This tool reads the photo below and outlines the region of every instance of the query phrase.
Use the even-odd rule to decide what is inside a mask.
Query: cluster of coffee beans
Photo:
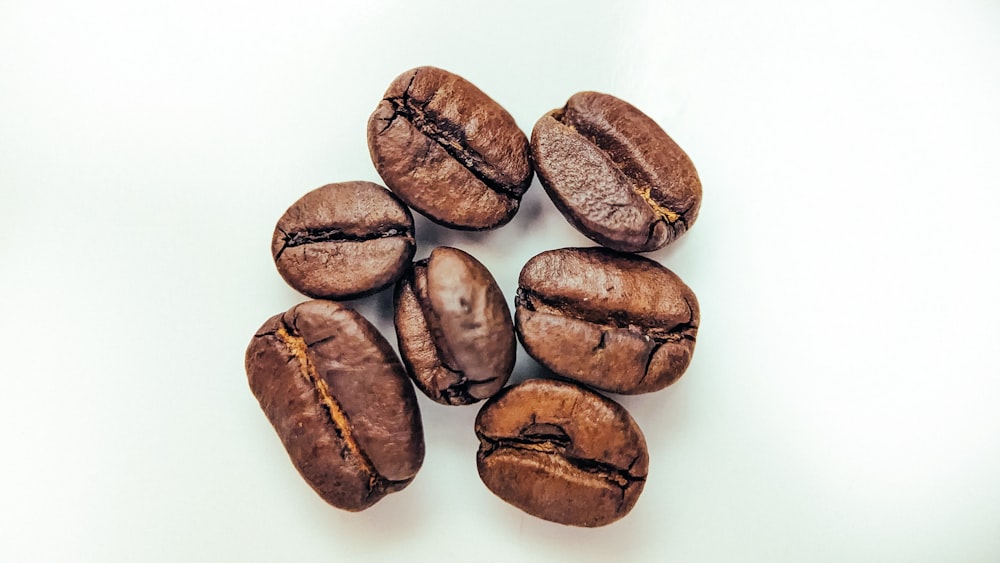
[[[267,320],[254,336],[245,355],[250,386],[301,475],[328,503],[345,510],[359,511],[411,483],[424,459],[423,429],[413,384],[434,401],[448,405],[464,405],[487,399],[474,424],[480,444],[476,462],[483,483],[500,498],[539,518],[576,526],[601,526],[628,514],[641,492],[647,475],[648,453],[642,432],[624,407],[590,389],[628,395],[659,390],[680,378],[691,360],[699,322],[698,303],[692,291],[663,265],[631,253],[657,250],[683,234],[696,220],[701,198],[701,185],[690,159],[655,122],[626,102],[605,94],[582,92],[536,122],[530,142],[503,108],[465,79],[432,66],[408,71],[394,80],[368,122],[368,142],[373,163],[390,190],[369,182],[332,183],[304,195],[277,221],[271,251],[279,273],[293,288],[313,298]],[[439,224],[466,230],[494,229],[512,220],[535,171],[555,205],[571,224],[603,247],[554,249],[533,257],[520,272],[514,321],[494,277],[477,259],[458,249],[440,246],[416,263],[412,208]],[[395,326],[402,363],[377,329],[357,312],[334,301],[372,294],[395,283]],[[536,379],[505,387],[515,365],[515,334],[531,357],[565,380]]]

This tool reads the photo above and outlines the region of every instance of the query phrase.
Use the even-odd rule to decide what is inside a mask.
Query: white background
[[[46,2],[0,1],[0,535],[1,561],[348,561],[352,560],[621,561],[1000,561],[1000,274],[1000,4],[994,1],[662,2],[624,4],[571,2],[271,3],[242,1]],[[408,67],[437,65],[467,77],[507,108],[524,130],[580,89],[608,92],[632,102],[662,124],[696,162],[706,191],[699,221],[679,243],[652,255],[686,279],[701,300],[702,326],[693,365],[679,383],[659,393],[622,399],[646,433],[651,455],[650,481],[632,514],[615,525],[593,530],[564,527],[531,518],[491,496],[475,471],[474,407],[448,408],[421,399],[427,438],[426,463],[411,487],[356,515],[327,507],[299,478],[246,386],[242,352],[262,321],[301,300],[277,275],[268,250],[277,217],[301,194],[326,182],[378,179],[366,152],[365,123],[390,81]],[[491,234],[450,233],[418,219],[419,258],[443,242],[469,250],[492,270],[511,301],[520,265],[542,249],[591,244],[567,225],[535,182],[514,222]],[[387,294],[356,304],[391,333]],[[516,378],[537,375],[537,365],[520,353]]]

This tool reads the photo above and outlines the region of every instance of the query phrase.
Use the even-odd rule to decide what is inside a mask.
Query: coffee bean
[[[447,247],[439,247],[433,250],[429,258],[415,263],[409,274],[397,284],[395,296],[395,323],[401,356],[418,388],[435,401],[443,404],[460,405],[472,403],[491,396],[503,387],[512,372],[515,359],[515,340],[512,320],[504,296],[489,271],[477,260],[463,251]]]
[[[272,254],[281,277],[295,289],[313,298],[344,299],[371,294],[392,284],[400,277],[410,263],[415,251],[413,221],[410,212],[391,192],[374,183],[355,181],[327,185],[310,192],[293,204],[278,221],[272,239]]]
[[[310,301],[295,306],[285,313],[272,317],[257,331],[246,352],[246,370],[251,388],[303,479],[329,504],[352,512],[365,509],[388,494],[405,488],[412,480],[423,462],[424,446],[421,418],[414,390],[389,343],[358,313],[337,303],[328,301]]]
[[[530,260],[521,271],[516,299],[516,327],[523,346],[530,355],[556,373],[601,390],[625,394],[638,394],[662,389],[679,378],[690,363],[700,322],[698,302],[693,292],[680,278],[660,264],[636,255],[622,254],[602,248],[552,250],[541,253]]]
[[[548,113],[535,124],[531,139],[532,154],[540,181],[558,209],[583,234],[602,245],[623,252],[645,252],[661,248],[686,232],[697,218],[702,195],[701,183],[689,157],[653,120],[628,103],[609,95],[592,92],[581,92],[572,96],[564,107]]]
[[[633,507],[643,489],[648,469],[647,447],[641,430],[625,409],[617,403],[577,385],[553,380],[529,380],[505,389],[485,404],[476,419],[475,430],[481,444],[476,457],[479,474],[485,485],[500,498],[534,516],[563,524],[592,527],[605,525],[624,517]]]
[[[408,205],[437,223],[459,229],[479,230],[497,227],[508,222],[517,211],[521,196],[528,187],[532,177],[528,141],[513,119],[502,107],[471,83],[456,75],[435,67],[420,67],[403,73],[392,82],[368,123],[368,144],[374,165],[388,187]]]

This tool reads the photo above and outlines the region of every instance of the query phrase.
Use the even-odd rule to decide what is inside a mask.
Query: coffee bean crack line
[[[648,352],[643,370],[643,375],[637,383],[637,387],[641,387],[651,372],[650,368],[656,355],[665,342],[659,340]],[[690,302],[685,296],[684,301],[689,311],[689,321],[683,325],[691,328],[692,331],[698,328],[693,325],[694,311]],[[685,334],[685,338],[695,341],[695,337],[689,334]],[[604,333],[602,333],[602,343],[604,338]]]
[[[554,314],[579,320],[604,327],[600,340],[595,347],[595,350],[603,349],[608,330],[626,330],[643,336],[659,344],[686,340],[695,341],[698,326],[694,324],[693,308],[685,297],[685,302],[689,310],[689,320],[682,323],[659,326],[652,324],[637,325],[629,320],[624,312],[616,311],[601,313],[594,312],[589,314],[579,309],[572,301],[544,296],[522,287],[517,290],[514,306],[523,307],[532,312]]]
[[[495,438],[480,434],[478,436],[482,444],[481,455],[484,460],[502,449],[514,449],[522,451],[535,452],[559,458],[579,471],[600,476],[612,484],[620,488],[623,494],[626,489],[636,483],[645,482],[645,476],[632,475],[629,471],[635,463],[638,458],[633,459],[628,468],[623,469],[612,464],[595,460],[568,455],[565,451],[570,444],[568,438],[556,436],[530,436]]]
[[[282,319],[282,325],[278,328],[275,334],[280,338],[299,365],[299,372],[313,388],[316,396],[328,415],[328,421],[333,427],[335,432],[344,442],[345,447],[358,458],[364,472],[369,475],[368,492],[369,497],[379,490],[393,483],[381,477],[368,457],[354,438],[348,417],[330,391],[325,381],[320,378],[308,353],[308,345],[295,329],[293,320],[292,327]]]
[[[507,185],[495,178],[502,177],[502,173],[494,166],[487,162],[483,156],[470,147],[463,127],[439,116],[433,110],[427,109],[434,97],[422,102],[413,99],[409,92],[415,78],[416,72],[401,96],[385,98],[393,107],[393,114],[388,118],[380,134],[385,132],[397,117],[407,120],[422,134],[437,144],[491,190],[518,199],[528,187],[528,182],[518,185]]]
[[[442,396],[451,404],[468,404],[469,400],[478,400],[475,396],[471,395],[470,388],[474,386],[479,386],[488,385],[497,381],[501,376],[495,376],[484,379],[476,380],[472,380],[465,376],[463,372],[458,372],[450,370],[460,378],[457,382],[448,386],[440,391]],[[449,368],[442,366],[445,370]]]
[[[299,231],[286,232],[279,228],[283,238],[283,245],[275,255],[275,259],[279,258],[286,249],[304,245],[331,242],[362,242],[386,238],[401,237],[412,238],[412,234],[406,226],[400,225],[388,225],[379,227],[369,233],[359,235],[347,232],[336,227],[313,229],[306,229]]]

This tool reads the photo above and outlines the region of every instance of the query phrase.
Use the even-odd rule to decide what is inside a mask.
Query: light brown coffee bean
[[[388,190],[372,182],[354,181],[326,185],[308,193],[293,204],[280,218],[272,237],[272,255],[278,270],[285,281],[295,289],[311,297],[331,299],[348,299],[374,293],[394,283],[408,267],[415,251],[413,220],[409,210]]]
[[[606,525],[623,517],[633,508],[644,486],[648,470],[648,452],[642,432],[627,411],[618,404],[580,386],[565,382],[535,379],[506,388],[484,405],[476,420],[475,431],[481,443],[476,457],[479,474],[485,485],[500,498],[534,516],[563,524],[592,527]]]
[[[636,255],[624,254],[601,248],[572,249],[546,251],[531,259],[521,271],[516,299],[516,328],[525,350],[538,361],[556,373],[601,390],[625,394],[636,394],[659,390],[676,381],[688,367],[693,353],[700,320],[698,302],[693,292],[679,277],[658,263]]]

